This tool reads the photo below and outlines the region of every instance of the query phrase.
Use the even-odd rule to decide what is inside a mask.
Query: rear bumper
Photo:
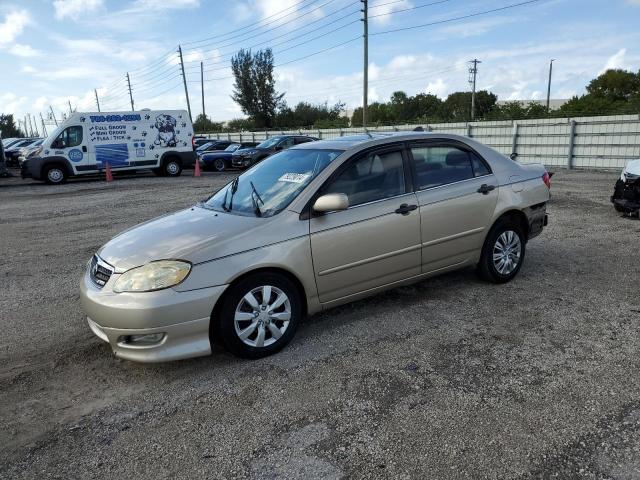
[[[527,217],[529,228],[528,235],[528,239],[534,238],[539,235],[542,231],[544,227],[548,226],[548,216],[546,212],[546,203],[542,203],[528,208],[524,212]]]

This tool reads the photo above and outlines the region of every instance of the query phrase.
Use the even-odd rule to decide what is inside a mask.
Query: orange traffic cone
[[[195,163],[194,173],[194,177],[199,177],[201,176],[201,172],[199,160],[200,159],[196,158]]]
[[[112,173],[111,168],[108,162],[106,162],[105,172],[106,176],[106,180],[107,182],[111,182],[113,181],[113,177]]]

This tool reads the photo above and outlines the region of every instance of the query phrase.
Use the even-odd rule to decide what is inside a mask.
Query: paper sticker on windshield
[[[311,176],[307,174],[293,173],[286,173],[280,177],[278,181],[285,182],[298,183],[302,183],[310,177]]]

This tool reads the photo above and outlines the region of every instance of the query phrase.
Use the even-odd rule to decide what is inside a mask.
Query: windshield
[[[282,137],[273,137],[264,141],[257,146],[257,148],[270,148],[274,146],[280,142],[281,138]]]
[[[224,150],[227,152],[233,152],[239,148],[241,146],[238,144],[231,144]]]
[[[266,217],[275,215],[287,207],[312,180],[337,157],[341,154],[342,150],[330,150],[295,149],[284,151],[269,157],[238,177],[207,200],[202,206],[219,211],[224,211],[240,215]]]
[[[196,148],[196,150],[205,150],[214,144],[214,142],[207,142],[203,144]]]

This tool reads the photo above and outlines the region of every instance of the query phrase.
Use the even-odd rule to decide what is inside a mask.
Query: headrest
[[[453,150],[447,154],[446,158],[446,162],[447,166],[456,166],[454,167],[463,166],[469,166],[470,164],[468,153],[458,150]]]

